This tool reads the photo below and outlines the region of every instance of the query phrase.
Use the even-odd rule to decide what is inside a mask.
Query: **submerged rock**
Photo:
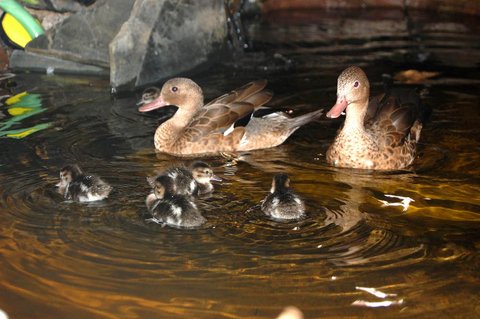
[[[108,69],[93,65],[84,64],[72,61],[62,59],[51,56],[46,56],[20,50],[14,50],[10,58],[10,68],[14,71],[27,69],[31,71],[52,74],[56,73],[63,74],[95,75],[99,75],[104,76],[108,75]]]

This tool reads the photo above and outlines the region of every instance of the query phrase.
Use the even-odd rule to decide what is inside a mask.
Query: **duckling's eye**
[[[354,85],[355,88],[359,86],[359,82],[357,80],[356,82],[355,80]]]
[[[172,92],[177,92],[178,91],[178,87],[174,86],[171,88]]]

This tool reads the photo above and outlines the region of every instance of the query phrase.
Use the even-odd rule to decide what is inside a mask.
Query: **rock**
[[[105,0],[100,0],[87,9],[83,9],[76,14],[72,15],[57,26],[29,43],[24,50],[31,52],[66,60],[108,68],[109,66],[109,57],[108,46],[110,42],[118,32],[119,29],[129,16],[134,0],[117,0],[113,1]]]
[[[39,10],[35,9],[27,8],[27,11],[39,21],[40,21],[42,26],[45,31],[47,31],[51,29],[62,22],[72,14],[68,12],[64,13],[55,12],[47,10]]]
[[[51,73],[76,74],[87,74],[108,75],[110,70],[96,66],[78,63],[76,62],[64,60],[54,57],[41,55],[20,50],[14,50],[10,58],[10,68],[14,71],[27,69],[34,72]]]
[[[130,88],[144,86],[192,69],[206,62],[210,56],[222,47],[227,33],[226,24],[226,18],[223,0],[197,1],[155,0],[137,0],[133,8],[131,16],[121,29],[110,45],[111,86],[116,87],[126,87]]]
[[[45,72],[47,68],[56,72],[86,73],[90,71],[94,74],[102,73],[102,70],[110,68],[111,86],[116,89],[141,87],[171,76],[186,72],[204,64],[222,48],[227,34],[226,14],[223,0],[186,1],[170,0],[98,0],[95,4],[83,9],[67,18],[42,35],[27,44],[24,52],[12,55],[11,64],[17,69]],[[36,60],[30,62],[29,57]]]
[[[20,3],[26,7],[35,9],[46,10],[51,10],[59,12],[76,12],[82,9],[84,5],[89,5],[96,1],[94,0],[83,1],[65,0],[37,0],[33,1],[29,0],[19,0]]]

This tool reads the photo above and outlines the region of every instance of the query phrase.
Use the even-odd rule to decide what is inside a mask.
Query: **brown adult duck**
[[[363,70],[355,65],[344,70],[338,78],[336,103],[326,115],[330,118],[338,118],[344,111],[346,115],[345,123],[338,133],[333,143],[327,151],[326,158],[329,163],[337,167],[379,170],[392,170],[403,169],[411,165],[416,155],[416,146],[419,139],[422,127],[421,117],[425,113],[418,96],[413,90],[407,91],[389,92],[376,97],[369,101],[369,81]]]
[[[174,78],[167,81],[163,86],[157,97],[139,108],[139,112],[146,112],[169,105],[176,105],[178,109],[173,117],[161,124],[157,129],[154,136],[155,147],[158,151],[180,156],[242,151],[247,151],[273,147],[282,143],[296,130],[301,126],[318,118],[322,115],[323,110],[318,110],[298,117],[292,118],[284,113],[262,106],[272,98],[272,93],[264,89],[268,81],[263,80],[252,82],[238,89],[217,98],[205,105],[202,90],[195,82],[187,78]]]

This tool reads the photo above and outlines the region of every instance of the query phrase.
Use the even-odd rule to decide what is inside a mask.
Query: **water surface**
[[[480,35],[477,19],[471,17],[431,16],[415,12],[392,11],[279,13],[247,25],[251,41],[250,50],[232,62],[220,63],[195,76],[208,100],[257,78],[266,78],[276,95],[271,104],[292,109],[295,115],[334,104],[337,76],[345,66],[353,64],[363,67],[371,80],[373,94],[382,91],[382,74],[392,75],[407,69],[438,72],[438,76],[417,84],[395,84],[419,89],[433,112],[422,133],[419,156],[411,170],[392,173],[370,173],[329,167],[324,155],[342,120],[322,119],[299,130],[282,147],[243,154],[237,162],[218,157],[206,159],[224,180],[210,196],[197,201],[208,222],[198,230],[179,230],[145,222],[145,197],[149,188],[144,178],[184,160],[153,152],[153,131],[165,113],[139,114],[134,106],[140,95],[131,93],[114,99],[109,95],[108,79],[20,74],[9,85],[13,95],[27,92],[35,106],[3,105],[1,123],[14,123],[1,130],[16,130],[17,136],[2,135],[0,162],[0,307],[12,318],[274,318],[285,305],[296,305],[310,318],[472,318],[480,315],[480,198],[480,94]],[[66,203],[55,191],[59,170],[65,163],[78,163],[85,171],[100,175],[115,188],[108,200],[86,204]],[[301,221],[281,222],[267,219],[257,207],[268,191],[274,172],[288,172],[294,188],[307,202],[308,216]],[[387,307],[354,306],[355,301],[379,302],[387,300],[394,303]],[[29,116],[15,119],[8,109],[30,107]],[[356,287],[370,287],[392,295],[382,299]],[[401,203],[401,199],[389,195],[413,199],[405,211],[402,206],[388,206],[383,203]]]

